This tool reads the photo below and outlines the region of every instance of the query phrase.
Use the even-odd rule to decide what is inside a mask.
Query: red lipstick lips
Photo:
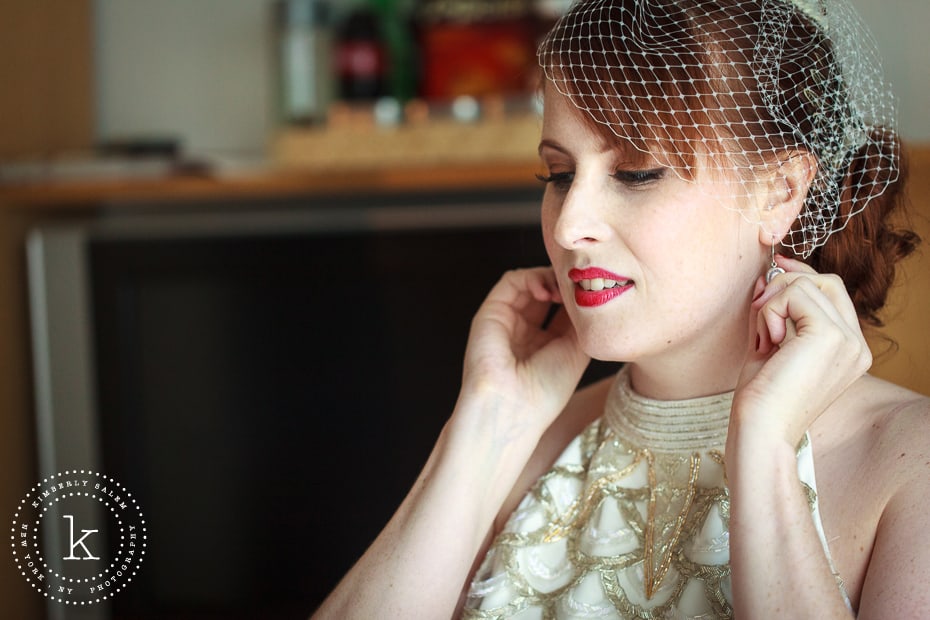
[[[574,293],[576,303],[582,307],[595,307],[605,304],[618,297],[631,288],[634,284],[632,280],[626,277],[615,274],[600,268],[593,267],[584,269],[571,269],[568,275],[575,284]]]

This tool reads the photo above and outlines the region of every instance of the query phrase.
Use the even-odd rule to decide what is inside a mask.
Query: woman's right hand
[[[494,522],[545,431],[564,408],[588,362],[572,326],[562,309],[547,323],[552,306],[561,302],[554,274],[548,267],[507,272],[491,291],[473,319],[465,356],[462,390],[449,424],[444,428],[426,465],[409,493],[387,526],[319,610],[317,618],[423,617],[436,618],[453,616],[473,564],[494,527]]]
[[[473,319],[465,355],[462,390],[459,403],[472,403],[495,416],[494,427],[499,439],[513,438],[514,434],[538,438],[563,409],[574,391],[590,359],[581,349],[574,328],[563,308],[559,308],[550,321],[546,322],[553,305],[562,303],[554,272],[548,267],[509,271],[504,274],[488,295]],[[499,416],[506,413],[506,420]]]

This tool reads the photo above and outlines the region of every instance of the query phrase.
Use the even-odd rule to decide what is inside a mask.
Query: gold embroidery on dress
[[[725,445],[731,395],[668,403],[647,400],[631,392],[627,376],[622,371],[611,393],[604,416],[590,425],[568,446],[549,472],[537,481],[494,542],[472,583],[463,617],[486,620],[516,616],[522,619],[581,618],[699,619],[732,618],[729,557],[729,498],[725,483]]]
[[[609,489],[610,485],[619,481],[628,476],[632,470],[636,468],[642,460],[651,458],[647,450],[641,450],[636,455],[632,463],[623,469],[607,476],[597,479],[588,489],[584,498],[577,500],[571,504],[567,513],[553,524],[543,538],[544,542],[551,542],[566,536],[581,523],[587,521],[592,511],[600,502]]]
[[[541,618],[668,618],[691,581],[697,578],[708,601],[706,612],[712,617],[731,617],[723,583],[730,577],[728,564],[706,565],[687,558],[681,547],[699,532],[713,506],[726,498],[722,488],[699,488],[702,454],[686,456],[663,454],[644,448],[632,450],[601,420],[582,434],[575,449],[584,459],[577,467],[558,464],[538,482],[512,520],[512,525],[496,539],[493,549],[472,590],[471,597],[491,601],[487,591],[499,585],[494,574],[505,576],[511,594],[504,605],[467,609],[464,618],[503,618],[537,607]],[[631,538],[630,549],[615,555],[596,555],[597,546],[588,539],[609,502]],[[534,550],[558,544],[564,545],[563,573],[547,569]],[[592,574],[603,594],[603,600],[594,603],[578,599],[576,592]],[[559,500],[559,485],[574,481],[579,491],[572,502]],[[605,463],[616,463],[621,456],[627,457],[623,465],[604,474],[597,469]],[[602,533],[600,542],[608,548],[614,538]],[[635,475],[643,476],[642,485],[630,482]],[[533,530],[531,519],[538,518],[541,526]],[[554,584],[552,590],[545,591],[545,581]],[[528,531],[519,528],[529,523]]]
[[[644,555],[645,579],[645,593],[647,598],[651,599],[657,587],[663,580],[671,564],[671,556],[678,544],[694,498],[701,457],[698,453],[691,456],[689,480],[685,489],[685,497],[673,524],[669,523],[665,525],[673,529],[667,541],[660,541],[661,553],[655,554],[656,534],[657,504],[659,500],[659,491],[655,471],[655,457],[647,450],[647,460],[649,464],[649,485],[650,493],[646,526]],[[659,566],[654,565],[656,554],[660,559]]]

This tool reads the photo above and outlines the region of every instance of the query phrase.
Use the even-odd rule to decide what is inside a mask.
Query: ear
[[[770,178],[763,182],[762,197],[763,203],[760,207],[760,221],[759,238],[761,243],[768,246],[781,241],[787,234],[803,209],[809,187],[817,170],[817,163],[814,156],[804,151],[792,151],[778,166]]]

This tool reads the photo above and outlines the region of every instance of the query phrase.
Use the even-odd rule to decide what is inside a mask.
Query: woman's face
[[[759,243],[759,226],[744,219],[737,209],[750,206],[730,197],[734,186],[700,169],[693,180],[684,179],[652,158],[626,156],[589,129],[569,100],[547,85],[540,154],[548,179],[542,210],[544,240],[567,308],[585,351],[594,358],[643,363],[658,359],[668,364],[671,354],[713,365],[715,356],[737,357],[740,364],[746,349],[747,323],[753,287],[768,258],[768,248]]]

